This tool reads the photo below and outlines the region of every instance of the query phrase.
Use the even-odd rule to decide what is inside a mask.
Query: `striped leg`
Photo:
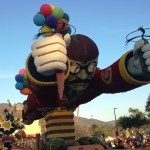
[[[62,109],[64,110],[58,109],[56,110],[54,110],[48,113],[45,118],[46,122],[46,129],[47,127],[46,135],[46,139],[60,138],[65,140],[66,141],[71,140],[75,140],[75,132],[74,119],[74,115],[72,110]]]

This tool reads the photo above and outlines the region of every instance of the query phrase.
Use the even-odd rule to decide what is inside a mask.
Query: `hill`
[[[79,117],[78,120],[79,125],[91,126],[92,124],[96,124],[102,126],[115,126],[115,121],[111,121],[105,122],[100,120],[94,119],[89,119],[81,117]],[[9,103],[0,103],[0,114],[2,114],[4,109],[7,108],[11,111],[12,111],[13,107],[12,105],[11,109],[8,104]],[[22,118],[21,117],[21,113],[23,112],[18,110],[16,113],[16,117]],[[76,115],[74,120],[76,121]]]
[[[83,125],[90,126],[94,124],[96,124],[102,126],[115,126],[115,121],[111,121],[105,122],[100,120],[94,119],[89,119],[81,117],[79,117],[78,120],[79,126],[80,124]],[[75,120],[76,122],[76,118],[75,116]]]

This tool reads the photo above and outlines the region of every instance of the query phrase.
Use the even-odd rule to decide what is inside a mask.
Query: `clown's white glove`
[[[37,71],[38,72],[42,74],[47,76],[55,74],[58,70],[61,71],[65,71],[67,68],[66,64],[67,60],[67,52],[66,48],[70,43],[70,36],[66,35],[64,38],[64,39],[59,35],[58,34],[54,34],[54,35],[37,41],[32,44],[32,56],[34,59],[34,63],[36,67]]]
[[[133,57],[129,59],[129,61],[127,63],[127,68],[130,73],[133,77],[142,77],[147,80],[150,80],[150,44],[148,44],[146,40],[140,39],[142,40],[137,41],[134,46],[133,55]]]

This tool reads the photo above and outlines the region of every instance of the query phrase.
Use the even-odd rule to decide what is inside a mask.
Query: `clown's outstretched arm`
[[[135,78],[146,81],[149,81],[150,79],[150,44],[146,41],[148,40],[146,40],[140,39],[142,40],[137,41],[134,46],[133,55],[134,56],[130,58],[127,63],[127,69],[129,73],[129,74]]]

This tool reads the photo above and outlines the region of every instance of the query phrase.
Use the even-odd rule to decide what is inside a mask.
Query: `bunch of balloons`
[[[28,89],[28,85],[26,71],[25,69],[20,69],[19,72],[20,73],[15,76],[16,83],[15,86],[17,90],[20,90],[20,93],[24,95],[29,95],[30,91],[29,87]]]
[[[69,21],[69,15],[66,13],[60,8],[53,5],[45,4],[44,4],[40,7],[40,11],[34,16],[33,20],[34,24],[38,26],[42,26],[40,30],[40,32],[41,32],[43,36],[50,36],[54,33],[58,32],[64,35],[64,34],[68,33],[71,34],[71,29],[68,23]]]

